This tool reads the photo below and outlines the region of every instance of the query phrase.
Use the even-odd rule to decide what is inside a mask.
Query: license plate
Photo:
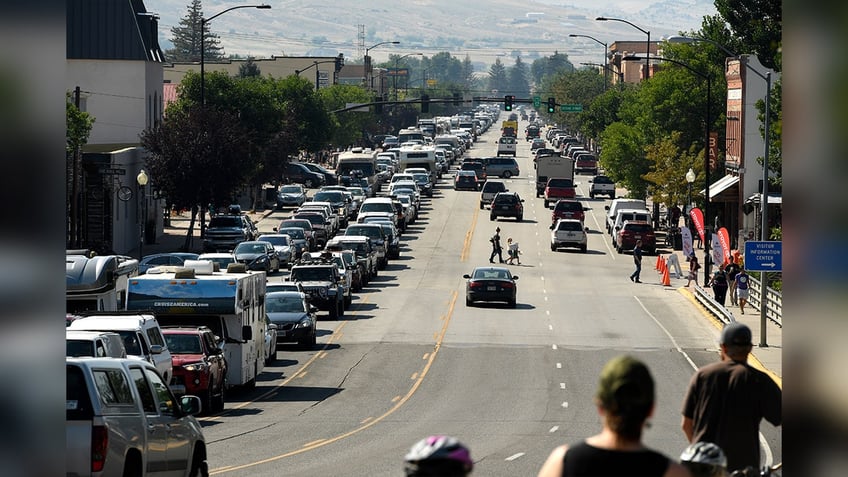
[[[510,206],[506,205],[504,205],[500,207],[500,209],[505,210],[509,210],[510,208]]]
[[[497,287],[495,286],[488,286],[486,287],[487,291],[496,291]]]
[[[279,329],[277,334],[282,337],[285,337],[287,335],[287,331],[279,331]]]
[[[642,238],[640,235],[638,235],[634,236],[635,239],[638,240]]]

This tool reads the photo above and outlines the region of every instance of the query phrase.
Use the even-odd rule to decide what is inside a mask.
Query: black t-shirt
[[[765,419],[777,427],[782,421],[782,391],[769,376],[745,363],[726,360],[705,366],[696,373],[690,382],[684,401],[682,415],[693,420],[694,428],[694,441],[699,442],[703,441],[716,443],[726,454],[729,471],[741,469],[747,466],[760,468],[759,449],[759,427],[761,420]]]
[[[656,477],[663,476],[670,465],[669,459],[658,452],[646,449],[639,451],[621,451],[597,448],[584,441],[568,448],[563,460],[563,477]]]
[[[738,264],[731,262],[725,267],[725,271],[728,280],[733,281],[741,269],[741,268]]]

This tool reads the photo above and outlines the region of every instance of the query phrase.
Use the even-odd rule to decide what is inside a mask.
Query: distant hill
[[[446,51],[459,58],[469,55],[476,65],[484,67],[498,59],[510,66],[519,54],[526,63],[557,51],[568,54],[573,63],[603,61],[603,47],[591,40],[567,37],[571,33],[588,35],[610,44],[616,41],[646,39],[646,35],[625,23],[594,21],[597,15],[625,19],[651,32],[652,41],[682,31],[699,30],[703,16],[717,13],[711,0],[573,0],[569,2],[501,0],[475,0],[460,2],[444,0],[339,0],[328,2],[294,0],[266,1],[273,6],[272,10],[240,9],[229,12],[209,23],[211,30],[218,34],[226,54],[260,57],[281,56],[333,56],[341,52],[351,61],[358,61],[365,52],[358,48],[359,25],[364,25],[364,49],[382,41],[400,41],[401,45],[383,45],[370,51],[376,62],[385,61],[389,54],[423,53],[426,57]],[[189,0],[145,0],[146,9],[160,15],[160,42],[163,49],[170,48],[171,29],[185,15]],[[206,18],[241,3],[227,0],[209,0],[202,3]]]

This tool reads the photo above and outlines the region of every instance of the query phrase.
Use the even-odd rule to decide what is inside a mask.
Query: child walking
[[[511,265],[515,259],[520,266],[520,254],[519,245],[517,241],[515,241],[510,237],[507,242],[508,246],[508,254],[509,258],[505,262]]]

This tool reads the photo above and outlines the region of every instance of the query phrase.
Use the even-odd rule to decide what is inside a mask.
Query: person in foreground
[[[769,375],[751,366],[747,361],[752,348],[752,334],[750,328],[741,323],[735,322],[724,326],[720,338],[721,361],[701,367],[692,378],[684,398],[681,427],[689,442],[712,442],[721,447],[727,457],[727,470],[731,472],[749,467],[760,469],[760,452],[759,427],[763,418],[776,427],[782,424],[782,390]]]
[[[646,365],[630,356],[619,356],[608,362],[602,370],[595,398],[597,408],[602,420],[602,429],[600,433],[574,445],[565,445],[555,448],[539,472],[538,477],[582,476],[593,477],[623,477],[628,476],[687,477],[691,475],[683,466],[662,454],[646,447],[641,441],[642,431],[654,410],[655,398],[654,381]]]
[[[417,442],[405,456],[405,476],[410,477],[464,477],[470,474],[473,469],[473,462],[471,458],[469,449],[453,437],[437,435],[428,437]]]

